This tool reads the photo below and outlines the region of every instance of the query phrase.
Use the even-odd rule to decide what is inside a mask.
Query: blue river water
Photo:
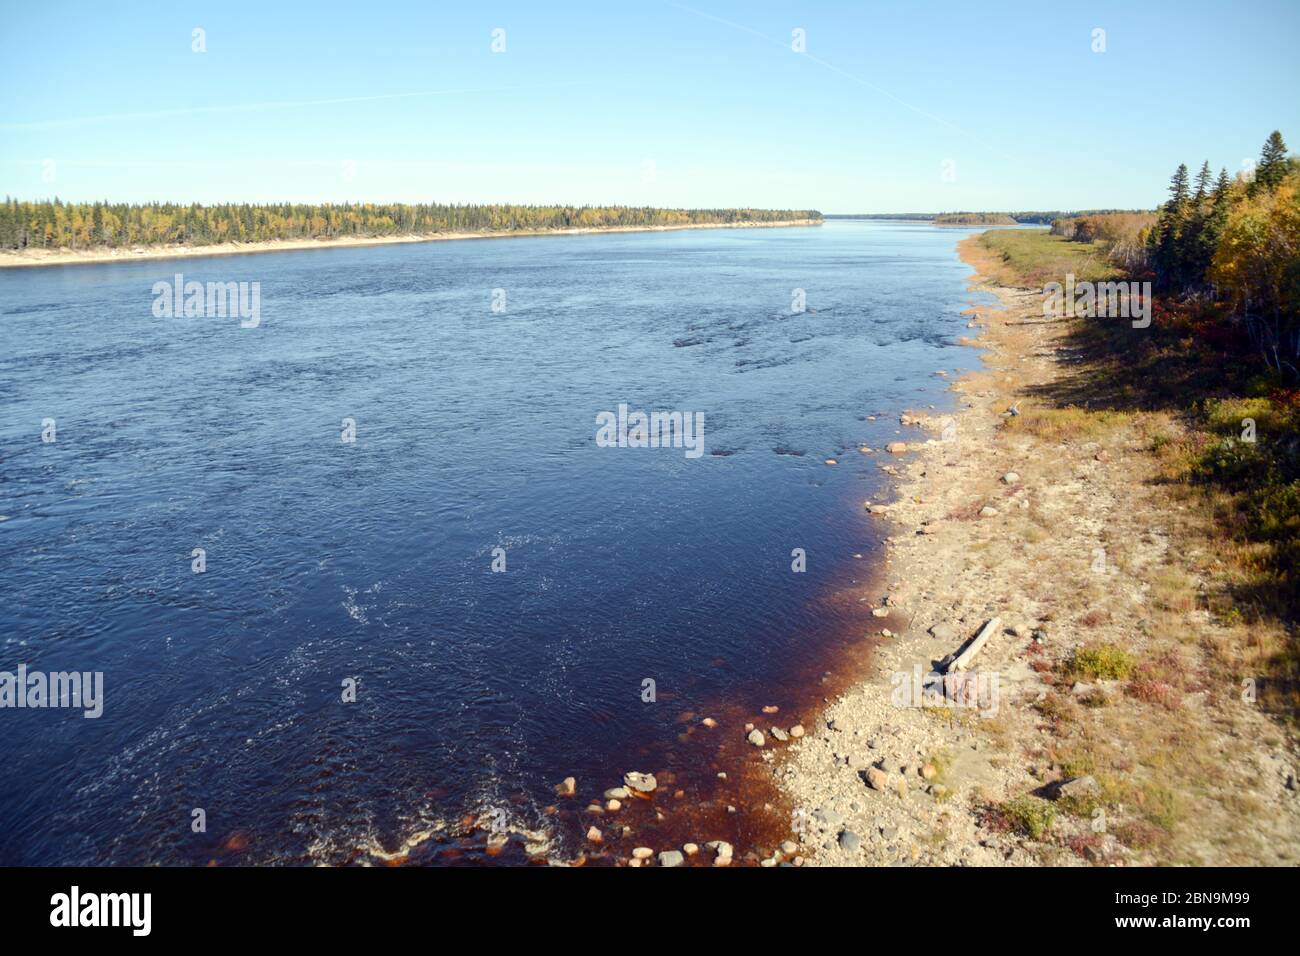
[[[913,223],[831,221],[820,227],[737,229],[458,241],[0,271],[0,670],[102,672],[103,716],[66,708],[0,708],[0,864],[346,863],[385,860],[431,839],[454,845],[465,819],[499,807],[503,822],[565,855],[587,824],[575,810],[551,811],[557,781],[577,777],[580,807],[634,768],[688,781],[700,762],[682,742],[684,724],[729,702],[791,698],[839,637],[867,630],[861,608],[825,598],[865,577],[882,534],[860,507],[883,487],[876,450],[899,435],[898,412],[951,402],[936,371],[972,368],[979,353],[959,346],[971,301],[955,244],[969,232]],[[261,323],[249,329],[232,317],[157,317],[153,288],[178,274],[202,282],[259,282]],[[598,446],[597,415],[628,408],[704,414],[703,450]],[[793,549],[804,549],[807,571],[792,570]]]

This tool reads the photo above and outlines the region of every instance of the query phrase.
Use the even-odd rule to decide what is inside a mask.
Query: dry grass
[[[1068,360],[1049,384],[1018,386],[1014,377],[1002,377],[997,405],[1020,403],[1020,415],[1005,419],[997,440],[1014,447],[1026,487],[1075,488],[1060,505],[1076,517],[1100,479],[1117,499],[1118,521],[1102,522],[1088,532],[1104,549],[1109,576],[1089,574],[1087,544],[1061,555],[1062,515],[1034,509],[1004,516],[1006,532],[1051,562],[1058,574],[1041,604],[1052,609],[1051,635],[1070,634],[1029,655],[1028,667],[1050,685],[1031,705],[1051,780],[1091,774],[1100,785],[1097,795],[1060,804],[1082,826],[1100,811],[1112,835],[1142,861],[1162,863],[1258,862],[1268,825],[1278,824],[1278,805],[1250,786],[1253,762],[1264,749],[1285,747],[1286,727],[1256,720],[1258,708],[1242,709],[1252,691],[1265,708],[1288,722],[1297,714],[1295,604],[1289,599],[1296,569],[1285,565],[1294,520],[1286,497],[1286,436],[1300,432],[1295,411],[1272,397],[1232,394],[1233,382],[1207,397],[1210,366],[1198,342],[1173,324],[1136,345],[1123,329],[1079,321],[1044,331]],[[1024,289],[1069,271],[1080,277],[1097,267],[1087,246],[1072,244],[1083,258],[1069,260],[1069,244],[987,233],[994,261],[978,265],[1004,283]],[[1097,855],[1099,841],[1066,827],[1058,842],[1076,853]],[[1265,447],[1241,448],[1242,419],[1252,419]],[[954,518],[971,521],[984,501],[956,510]],[[1074,682],[1111,686],[1074,694]],[[1240,767],[1245,786],[1232,782],[1229,767]],[[990,819],[1006,819],[1006,806],[997,806]]]

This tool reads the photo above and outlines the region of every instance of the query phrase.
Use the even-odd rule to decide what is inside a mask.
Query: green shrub
[[[1015,830],[1034,839],[1039,839],[1053,824],[1057,811],[1056,807],[1048,801],[1031,795],[1023,795],[1003,804],[999,809],[1001,816]]]
[[[1105,680],[1125,680],[1135,671],[1137,661],[1127,652],[1113,644],[1100,644],[1077,649],[1073,653],[1067,664],[1067,670],[1072,675]]]

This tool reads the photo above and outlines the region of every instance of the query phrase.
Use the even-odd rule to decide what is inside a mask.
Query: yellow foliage
[[[1232,205],[1210,269],[1209,278],[1228,298],[1235,314],[1274,317],[1295,313],[1300,306],[1300,174],[1292,173],[1274,191],[1262,190],[1253,196],[1247,196]]]

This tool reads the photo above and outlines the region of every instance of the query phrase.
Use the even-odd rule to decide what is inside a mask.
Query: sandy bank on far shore
[[[423,235],[408,235],[377,237],[340,237],[329,239],[278,240],[243,243],[234,242],[191,246],[138,246],[130,248],[100,248],[88,250],[59,249],[55,250],[33,249],[21,251],[0,251],[0,268],[67,265],[249,254],[268,252],[297,251],[420,242],[637,232],[657,232],[702,229],[748,228],[768,228],[821,225],[823,220],[807,219],[776,222],[695,223],[663,226],[632,226],[479,232],[453,232]]]

